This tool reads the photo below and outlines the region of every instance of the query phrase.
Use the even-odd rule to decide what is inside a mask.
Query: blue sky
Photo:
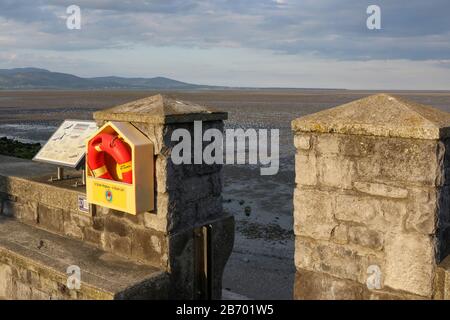
[[[193,83],[236,86],[301,87],[319,87],[359,89],[450,89],[450,1],[446,0],[236,0],[203,1],[199,0],[140,0],[130,1],[84,0],[58,1],[0,0],[0,68],[32,66],[84,76],[165,76]],[[81,30],[67,30],[66,25],[66,7],[77,4],[82,10]],[[381,30],[368,30],[366,26],[366,7],[372,3],[381,7]]]

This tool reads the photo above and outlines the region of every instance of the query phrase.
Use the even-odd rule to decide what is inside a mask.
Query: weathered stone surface
[[[301,153],[297,153],[295,157],[295,165],[297,169],[296,177],[295,182],[300,185],[317,185],[317,175],[316,160],[316,156],[311,153],[305,154]]]
[[[134,298],[166,299],[169,286],[167,274],[161,270],[147,265],[138,264],[105,252],[76,240],[67,239],[57,235],[25,225],[11,219],[0,218],[0,296],[9,299],[108,299]],[[70,290],[66,287],[67,277],[66,270],[68,266],[75,264],[81,267],[81,278],[82,282],[80,290]],[[44,244],[40,249],[35,248],[41,239]],[[143,288],[152,288],[147,290]]]
[[[35,224],[38,220],[38,207],[37,203],[33,201],[21,202],[5,200],[3,203],[3,207],[2,214],[10,217],[14,217],[28,223]]]
[[[355,166],[354,162],[348,159],[337,156],[322,156],[317,159],[317,163],[319,174],[319,182],[327,186],[346,189],[352,189],[352,180],[355,173]]]
[[[165,253],[167,253],[167,242],[166,238],[163,233],[152,232],[147,229],[134,229],[131,238],[131,253],[132,257],[138,260],[147,262],[155,266],[164,267],[166,261],[160,257]]]
[[[83,229],[78,226],[72,223],[72,221],[64,221],[64,232],[66,235],[76,239],[80,239],[80,241],[83,237]]]
[[[333,196],[325,192],[297,189],[294,192],[294,232],[299,235],[306,236],[318,239],[329,239],[334,228],[337,224],[333,216],[333,204],[334,200]]]
[[[196,120],[208,121],[217,120],[223,120],[227,119],[227,113],[218,111],[211,108],[184,101],[176,100],[169,97],[157,94],[153,96],[142,99],[108,109],[94,112],[94,120],[118,121],[137,122],[151,124],[162,124],[175,123],[192,122]]]
[[[317,136],[317,142],[316,151],[321,154],[339,154],[340,152],[340,144],[341,140],[339,136],[335,135],[327,134],[322,134]]]
[[[90,215],[84,215],[77,211],[77,198],[81,190],[61,183],[47,183],[48,178],[40,177],[35,181],[25,178],[0,178],[0,192],[8,196],[7,202],[18,195],[17,203],[26,203],[31,199],[39,199],[39,209],[36,202],[36,215],[35,220],[40,222],[37,226],[68,237],[79,239],[109,253],[149,266],[157,266],[168,273],[180,267],[179,278],[172,276],[172,281],[176,283],[181,292],[189,292],[179,296],[192,298],[195,278],[192,269],[194,256],[190,248],[193,227],[216,223],[214,235],[222,235],[224,239],[214,238],[213,245],[221,248],[222,252],[214,253],[214,279],[213,296],[220,299],[221,277],[232,246],[232,236],[235,230],[227,225],[228,217],[224,216],[222,208],[222,165],[174,165],[171,160],[171,153],[176,141],[171,141],[172,132],[181,128],[193,133],[194,127],[193,120],[203,120],[203,129],[214,128],[223,131],[223,120],[228,115],[191,103],[178,101],[164,96],[159,95],[96,113],[96,120],[100,125],[110,120],[129,121],[146,135],[154,144],[154,155],[148,155],[156,161],[155,176],[156,180],[155,211],[140,213],[134,216],[92,205]],[[39,297],[85,299],[92,296],[88,293],[67,290],[60,280],[54,281],[48,280],[48,285],[59,287],[49,292],[31,284],[31,296]],[[159,290],[146,285],[116,294],[116,298],[129,298],[133,295],[147,295],[153,290]],[[181,251],[178,258],[170,259],[171,252],[175,252],[178,247]],[[180,234],[176,243],[172,243],[172,238]],[[173,283],[171,293],[175,292]],[[27,285],[28,280],[22,282]],[[1,202],[5,201],[2,195]]]
[[[298,271],[295,290],[297,298],[328,299],[396,299],[441,298],[445,296],[446,287],[450,286],[444,265],[438,269],[436,264],[450,254],[450,138],[450,115],[427,106],[411,103],[399,98],[382,94],[370,97],[293,121],[294,139],[297,150],[296,169],[296,187],[294,199],[294,215],[296,239],[295,263]],[[374,266],[380,271],[381,290],[368,290],[365,284]],[[303,137],[310,137],[311,145],[307,148],[302,142]],[[328,194],[328,198],[316,196],[322,193]]]
[[[361,192],[376,196],[379,196],[391,198],[405,198],[409,195],[407,189],[392,186],[384,184],[377,183],[359,182],[354,182],[355,189]]]
[[[332,234],[332,241],[338,244],[347,244],[348,242],[348,226],[344,224],[339,224],[333,229]]]
[[[145,212],[144,214],[143,212],[144,222],[144,226],[147,228],[153,229],[157,231],[164,232],[168,231],[167,223],[168,219],[167,216],[163,215],[163,214],[158,212],[158,214],[151,212]]]
[[[94,229],[87,228],[83,229],[83,240],[94,245],[95,245],[99,246],[103,248],[107,247],[106,244],[105,233],[96,230]]]
[[[197,218],[193,221],[197,221],[200,223],[194,223],[194,225],[201,225],[208,220],[215,219],[221,216],[223,212],[223,208],[222,197],[211,197],[209,198],[203,199],[198,202],[196,208],[197,213],[195,217]]]
[[[125,237],[129,235],[130,233],[130,225],[123,219],[116,218],[112,216],[109,216],[109,217],[105,219],[105,230],[109,233],[113,233],[119,235],[117,236]]]
[[[12,270],[11,266],[6,265],[4,264],[0,264],[0,297],[9,297],[13,295],[13,287]]]
[[[395,289],[401,290],[428,297],[431,297],[433,290],[433,284],[434,270],[436,265],[435,258],[435,245],[429,236],[411,233],[409,234],[393,234],[386,238],[385,242],[386,262],[386,266],[384,274],[385,278],[384,281],[385,285]]]
[[[383,249],[384,240],[384,236],[382,232],[378,231],[371,230],[364,226],[350,226],[348,229],[348,238],[351,243],[372,249],[378,251]]]
[[[297,236],[295,241],[295,266],[299,268],[311,271],[327,273],[336,277],[365,283],[367,276],[366,272],[369,265],[374,264],[383,265],[382,257],[373,256],[369,257],[364,252],[360,252],[353,248],[344,245],[340,245],[325,241],[317,241],[307,238]]]
[[[297,149],[308,150],[311,148],[311,140],[312,140],[310,135],[296,135],[294,138],[294,144]]]
[[[337,107],[312,114],[297,119],[292,122],[293,131],[309,132],[334,133],[361,135],[370,135],[386,137],[395,137],[425,139],[437,139],[448,136],[449,132],[450,115],[446,112],[435,109],[429,106],[414,103],[395,96],[384,94],[377,94]]]
[[[411,193],[411,199],[408,204],[408,215],[406,219],[405,226],[406,230],[410,231],[414,231],[425,234],[430,235],[436,232],[438,220],[440,218],[444,218],[443,212],[448,211],[450,207],[449,204],[438,205],[437,193],[435,189],[426,189],[412,188]],[[444,221],[440,222],[444,224]]]
[[[39,204],[38,210],[39,220],[39,225],[44,228],[53,231],[60,232],[64,232],[64,221],[63,210],[58,208],[48,207],[49,206]]]
[[[204,176],[200,177],[194,177],[187,179],[182,182],[181,189],[183,200],[187,202],[192,201],[196,201],[202,198],[204,198],[212,194],[212,178],[208,176]]]
[[[434,284],[434,299],[445,300],[450,300],[450,256],[447,256],[438,266],[436,272]]]
[[[381,290],[370,290],[363,284],[348,280],[338,278],[322,273],[313,272],[301,269],[296,272],[294,291],[294,299],[303,300],[412,300],[425,299],[423,297],[393,290],[388,288],[384,288]]]
[[[402,222],[407,212],[407,203],[389,200],[379,200],[369,197],[360,197],[353,195],[338,195],[336,198],[336,209],[335,216],[337,220],[347,221],[369,225],[373,230],[386,231],[387,229],[392,230],[396,229],[397,230],[402,228]]]

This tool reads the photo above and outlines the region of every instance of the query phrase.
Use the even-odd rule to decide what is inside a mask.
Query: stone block
[[[409,195],[407,189],[388,185],[380,183],[358,182],[354,182],[355,189],[361,192],[372,195],[390,198],[401,198],[399,199],[405,198]]]
[[[369,248],[374,250],[379,251],[383,249],[384,241],[384,234],[379,231],[375,231],[363,226],[350,226],[348,229],[348,239],[350,243],[361,246]]]
[[[198,177],[193,177],[182,181],[181,187],[181,191],[182,201],[188,202],[191,201],[196,201],[202,198],[209,197],[212,193],[212,188],[211,190],[212,184],[210,176],[200,176]]]
[[[366,285],[352,281],[338,278],[322,273],[313,272],[301,269],[296,272],[294,288],[294,299],[301,300],[417,300],[424,299],[424,297],[393,290],[386,288],[379,290],[369,290]]]
[[[340,150],[340,140],[341,140],[339,136],[330,134],[319,134],[317,137],[317,142],[316,151],[321,154],[323,155],[328,154],[339,154]]]
[[[375,264],[383,266],[383,259],[382,255],[376,256],[374,253],[369,256],[367,252],[359,251],[355,248],[344,245],[340,245],[325,241],[319,241],[308,238],[297,236],[295,242],[295,267],[311,271],[326,273],[335,277],[365,283],[367,276],[367,269],[369,265]]]
[[[438,219],[443,218],[440,223],[445,223],[445,215],[440,212],[444,212],[450,208],[443,203],[440,203],[444,206],[439,206],[435,189],[432,190],[414,188],[411,191],[411,196],[408,205],[408,213],[405,224],[406,230],[430,235],[435,233],[438,226]]]
[[[190,217],[189,214],[186,214],[185,221],[190,221],[195,223],[195,225],[203,225],[209,220],[216,218],[222,215],[223,211],[222,197],[209,197],[201,200],[197,203],[196,210],[197,214],[193,217]],[[186,210],[183,210],[183,214],[189,213],[189,208],[186,208]]]
[[[310,150],[312,143],[312,139],[310,135],[306,135],[296,134],[294,137],[294,144],[297,149],[306,150]]]
[[[318,157],[317,162],[320,183],[326,186],[345,189],[351,189],[353,180],[355,175],[355,164],[352,160],[338,156],[328,155],[324,156]]]
[[[169,255],[170,273],[171,281],[170,296],[176,299],[194,299],[194,276],[195,272],[194,267],[194,252],[193,231],[189,230],[177,234],[171,235],[169,239]]]
[[[94,229],[88,228],[84,228],[83,231],[83,240],[90,243],[100,247],[102,248],[106,247],[105,233]]]
[[[34,300],[51,300],[51,296],[45,292],[42,291],[34,288],[32,288],[31,295],[31,299]]]
[[[348,221],[357,223],[368,224],[372,224],[372,220],[377,220],[378,224],[382,222],[382,214],[380,210],[379,204],[379,200],[368,197],[361,197],[356,195],[338,194],[336,197],[336,210],[335,215],[337,219],[344,221]]]
[[[167,230],[167,216],[163,215],[164,214],[150,212],[146,212],[144,213],[143,214],[144,222],[144,226],[147,228],[157,230],[155,231],[166,232]]]
[[[83,229],[78,226],[71,221],[64,221],[64,234],[70,237],[77,239],[82,239],[83,237]]]
[[[11,267],[5,264],[0,263],[0,297],[9,297],[13,296],[13,272]]]
[[[436,266],[435,257],[435,242],[428,236],[416,233],[410,233],[406,234],[392,234],[386,237],[385,241],[386,267],[384,273],[384,281],[385,285],[391,288],[408,292],[422,296],[431,297],[433,290],[433,284],[434,270]]]
[[[362,284],[352,281],[333,277],[324,273],[314,272],[302,269],[298,269],[295,276],[294,293],[294,299],[299,300],[359,300],[364,299],[367,289]]]
[[[84,214],[72,211],[71,214],[71,219],[75,225],[76,225],[79,227],[88,227],[92,226],[93,222],[92,220],[92,216],[88,214]]]
[[[339,220],[353,222],[363,224],[368,226],[372,229],[377,231],[394,230],[398,230],[402,228],[403,220],[407,213],[407,203],[398,201],[388,200],[381,200],[370,197],[362,197],[354,195],[349,195],[341,194],[336,197],[336,206],[335,217]]]
[[[312,186],[317,184],[317,175],[316,160],[316,156],[312,153],[297,153],[295,157],[295,161],[296,173],[295,182],[300,185],[308,185]]]
[[[222,191],[222,181],[223,179],[222,172],[217,172],[219,173],[216,173],[208,175],[209,179],[210,177],[211,191],[213,196],[218,197],[221,195]]]
[[[94,229],[98,231],[103,231],[105,228],[105,222],[107,218],[108,217],[102,216],[94,216],[93,219],[93,226],[92,224],[93,229]]]
[[[340,143],[340,153],[346,156],[365,158],[374,155],[375,144],[378,138],[368,136],[350,135],[341,136]]]
[[[334,198],[330,193],[312,190],[295,189],[294,194],[294,234],[311,237],[317,239],[323,239],[327,240],[330,238],[332,231],[338,223],[334,220],[333,213],[333,206]]]
[[[105,236],[105,245],[107,250],[113,253],[115,253],[122,256],[129,257],[131,256],[131,241],[129,237],[120,236],[114,233],[106,233]]]
[[[2,214],[6,216],[13,217],[20,220],[24,222],[33,224],[37,223],[38,217],[38,206],[36,202],[32,201],[19,202],[7,200],[3,201],[3,207]]]
[[[105,220],[105,230],[109,233],[113,233],[121,237],[125,237],[129,235],[130,233],[131,226],[123,219],[117,218],[113,216],[108,216]]]
[[[32,297],[32,291],[31,287],[27,284],[21,283],[23,282],[16,281],[14,285],[15,287],[15,299],[20,300],[30,300]]]
[[[131,237],[131,253],[132,257],[141,261],[147,262],[155,266],[164,266],[166,262],[164,260],[163,256],[167,254],[167,245],[166,238],[163,233],[146,229],[137,228],[132,231]]]
[[[39,225],[42,227],[51,231],[62,233],[64,232],[64,219],[63,210],[58,208],[50,207],[40,204],[39,203],[38,209]]]
[[[167,192],[168,167],[167,161],[166,157],[162,156],[157,156],[156,159],[155,166],[156,192],[161,193]]]
[[[374,150],[374,154],[357,160],[357,165],[359,176],[364,181],[406,182],[414,184],[421,184],[425,186],[433,186],[442,180],[442,175],[438,169],[439,159],[437,153],[437,142],[432,140],[417,140],[393,138],[388,139],[376,138]]]
[[[332,241],[338,244],[347,244],[348,242],[348,226],[344,224],[339,224],[333,229],[332,234]]]

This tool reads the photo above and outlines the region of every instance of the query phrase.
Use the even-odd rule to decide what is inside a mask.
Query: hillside
[[[70,74],[56,72],[52,72],[48,70],[35,68],[18,68],[14,69],[0,69],[0,90],[41,89],[128,89],[183,90],[221,89],[219,87],[191,84],[163,77],[143,78],[105,77],[86,78],[80,77]]]

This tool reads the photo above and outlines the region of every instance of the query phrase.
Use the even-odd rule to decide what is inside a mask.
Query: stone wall
[[[221,298],[221,286],[223,270],[233,247],[234,235],[234,217],[224,214],[222,206],[222,165],[174,165],[171,159],[171,151],[176,142],[170,141],[173,130],[183,128],[188,130],[194,138],[194,120],[209,120],[203,123],[204,129],[211,128],[223,130],[223,119],[227,116],[221,113],[215,114],[199,106],[188,104],[183,108],[181,103],[159,95],[130,103],[142,112],[138,116],[126,105],[96,113],[94,117],[100,125],[110,120],[130,122],[154,143],[154,154],[148,154],[149,161],[155,161],[155,211],[137,214],[136,216],[92,205],[89,214],[78,211],[78,195],[84,195],[84,190],[49,183],[44,180],[12,177],[0,177],[0,214],[18,219],[24,223],[91,244],[105,251],[165,270],[169,274],[171,285],[169,295],[172,299],[178,298],[193,299],[197,296],[195,268],[199,261],[195,261],[194,228],[209,225],[212,229],[212,237],[213,287],[212,298]],[[179,109],[179,113],[171,106],[174,102]],[[197,113],[189,113],[189,107],[194,109]]]
[[[168,274],[161,269],[138,263],[130,259],[124,259],[83,242],[49,232],[21,222],[9,217],[0,216],[0,297],[10,299],[30,299],[49,300],[72,299],[167,299],[169,290]],[[76,278],[80,281],[78,285],[70,280],[68,272],[74,268],[78,268],[79,272]]]
[[[392,106],[393,111],[379,112],[376,107],[399,101],[392,97],[380,95],[338,108],[348,118],[321,122],[329,117],[326,111],[315,116],[294,121],[296,156],[296,188],[294,194],[294,212],[296,243],[295,262],[297,270],[295,285],[295,299],[408,299],[433,298],[435,294],[435,285],[437,265],[449,253],[448,240],[450,215],[448,167],[450,145],[448,139],[440,139],[439,135],[434,139],[396,137],[392,130],[388,136],[383,136],[388,129],[390,113],[395,112],[397,105]],[[367,108],[367,116],[351,117],[355,108],[362,109]],[[380,286],[376,287],[366,284],[378,274],[381,278]],[[317,130],[304,130],[312,123],[317,124]],[[353,130],[356,122],[358,131],[365,126],[371,129],[362,132]],[[413,129],[420,130],[420,123]],[[366,133],[373,129],[374,134]],[[376,125],[384,127],[377,130]]]
[[[154,145],[155,177],[156,184],[155,193],[155,202],[156,210],[152,213],[146,215],[145,223],[156,231],[167,236],[166,268],[173,277],[174,288],[173,296],[191,299],[196,295],[196,285],[192,278],[195,273],[195,251],[193,237],[194,228],[207,225],[212,225],[213,243],[214,250],[212,254],[213,270],[213,289],[212,298],[221,298],[221,286],[223,270],[233,247],[234,239],[234,217],[223,212],[222,197],[222,165],[195,164],[192,157],[192,164],[175,165],[171,158],[172,149],[179,142],[170,140],[175,129],[186,129],[192,138],[191,145],[194,146],[194,120],[202,121],[203,131],[212,128],[223,131],[223,123],[224,115],[220,113],[214,117],[214,112],[208,111],[199,106],[194,106],[195,113],[186,113],[186,109],[192,108],[191,104],[174,100],[163,96],[155,96],[94,114],[99,126],[110,120],[130,122],[152,141]],[[130,110],[147,109],[146,113],[153,116],[149,119],[135,114]],[[179,108],[184,112],[169,117],[167,113]],[[165,119],[161,120],[156,117],[162,113]]]

